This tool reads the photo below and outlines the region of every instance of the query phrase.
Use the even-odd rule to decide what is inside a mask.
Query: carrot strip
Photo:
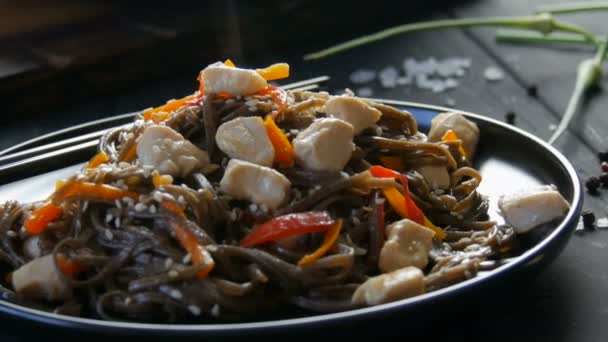
[[[108,161],[109,159],[108,155],[104,152],[100,152],[91,159],[87,166],[87,168],[95,168],[104,163]]]
[[[399,172],[404,172],[405,168],[402,158],[398,156],[381,156],[383,157],[379,157],[379,159],[384,166],[388,168]]]
[[[74,261],[69,259],[61,253],[56,256],[57,261],[57,265],[60,271],[65,275],[69,277],[73,277],[76,274],[85,270],[85,267],[78,263]]]
[[[312,253],[302,257],[298,263],[300,267],[312,264],[327,253],[328,250],[334,246],[339,236],[342,225],[342,219],[338,219],[336,223],[325,233],[323,242],[319,248]]]
[[[201,279],[207,277],[209,273],[214,269],[215,263],[211,255],[198,240],[194,233],[184,225],[185,215],[183,209],[173,202],[165,200],[161,202],[161,206],[166,210],[174,214],[176,217],[168,219],[174,229],[176,238],[180,244],[191,256],[193,265],[204,265],[203,269],[197,273],[197,277]]]
[[[24,221],[24,228],[31,234],[40,234],[47,228],[48,224],[54,221],[63,215],[63,209],[60,207],[52,203],[47,204],[42,206],[33,211],[29,217]]]

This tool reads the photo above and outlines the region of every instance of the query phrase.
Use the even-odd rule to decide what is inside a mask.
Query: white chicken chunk
[[[71,288],[62,277],[58,270],[54,265],[53,258],[53,253],[48,255],[34,259],[13,272],[11,278],[12,285],[15,292],[23,297],[45,299],[51,301],[56,301],[68,299],[72,296],[72,292]]]
[[[160,125],[152,125],[145,129],[137,144],[137,156],[144,166],[152,166],[162,174],[168,174],[175,177],[180,176],[184,177],[195,170],[202,169],[210,164],[207,152],[198,148],[180,134],[169,127]]]
[[[354,130],[354,134],[358,134],[365,129],[374,125],[380,118],[382,114],[379,110],[370,106],[362,100],[358,98],[350,96],[336,96],[327,101],[325,105],[325,112],[331,116],[345,121],[351,124]]]
[[[237,199],[245,199],[250,201],[259,205],[265,205],[271,209],[275,209],[286,202],[291,184],[289,180],[282,174],[271,168],[236,159],[230,159],[220,183],[220,189],[226,193]]]
[[[434,233],[432,230],[408,219],[403,219],[387,226],[387,239],[381,250],[379,260],[379,267],[382,272],[390,272],[404,267],[411,266],[422,269],[427,265],[429,252],[432,246],[432,240]]]
[[[351,299],[352,303],[360,305],[365,305],[372,306],[390,302],[423,294],[425,290],[424,281],[424,276],[421,270],[415,267],[408,266],[388,273],[382,274],[368,279],[356,289]]]
[[[570,205],[557,190],[554,185],[543,185],[521,189],[512,193],[501,196],[498,201],[498,205],[505,220],[508,224],[512,226],[516,233],[521,234],[525,233],[540,225],[551,221],[557,218],[564,216],[569,209]]]
[[[268,136],[264,125],[264,121],[259,117],[238,117],[219,126],[215,137],[219,149],[225,153],[231,158],[239,159],[265,166],[272,166],[274,159],[274,148]]]
[[[432,189],[448,189],[450,186],[450,176],[446,166],[438,165],[425,165],[417,168],[416,167],[416,171],[420,173]]]
[[[254,70],[226,66],[221,61],[208,66],[201,71],[204,87],[204,93],[208,94],[227,93],[236,96],[250,95],[266,88],[268,84],[266,80]]]
[[[428,136],[429,141],[440,141],[444,134],[449,130],[454,131],[460,140],[469,160],[472,160],[475,154],[479,138],[479,127],[473,122],[465,118],[463,114],[455,112],[446,112],[438,115],[431,120],[431,127]]]
[[[320,171],[333,171],[337,172],[342,170],[350,159],[354,148],[353,139],[354,133],[352,125],[342,120],[333,118],[316,119],[311,125],[297,135],[292,142],[296,158],[296,162],[305,168]]]

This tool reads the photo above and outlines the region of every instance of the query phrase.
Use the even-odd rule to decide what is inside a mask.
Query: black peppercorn
[[[598,152],[597,156],[601,163],[602,162],[608,162],[608,152]]]
[[[608,187],[608,174],[607,172],[603,172],[599,177],[600,183],[601,181],[602,186],[607,187]]]
[[[589,193],[593,194],[597,194],[598,193],[598,189],[601,185],[601,182],[599,178],[595,176],[591,176],[586,180],[585,185]]]
[[[602,163],[601,161],[600,167],[601,165],[601,170],[604,172],[608,172],[608,162],[603,161]]]
[[[596,219],[594,213],[590,210],[584,210],[581,214],[584,226],[587,228],[589,228],[593,227]]]
[[[533,97],[537,97],[538,93],[538,89],[536,85],[531,85],[527,87],[527,92],[528,96]]]
[[[514,125],[515,123],[516,113],[512,111],[506,112],[505,119],[508,124]]]

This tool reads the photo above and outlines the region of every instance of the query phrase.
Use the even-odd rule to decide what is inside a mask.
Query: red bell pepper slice
[[[240,245],[243,247],[249,247],[268,242],[295,235],[326,231],[333,226],[336,222],[326,211],[309,211],[311,212],[296,213],[288,214],[274,218],[256,227],[252,232],[242,239]]]

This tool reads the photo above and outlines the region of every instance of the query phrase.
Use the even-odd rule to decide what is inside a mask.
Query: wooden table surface
[[[456,89],[438,93],[407,86],[384,88],[377,82],[372,83],[373,97],[395,99],[441,105],[452,102],[453,107],[503,120],[508,111],[515,112],[517,126],[544,139],[548,138],[565,108],[573,86],[577,63],[593,55],[593,49],[585,46],[550,46],[496,43],[493,29],[452,29],[402,35],[321,60],[308,62],[301,60],[303,54],[389,25],[418,20],[504,15],[529,14],[539,5],[550,1],[526,0],[489,0],[485,1],[458,1],[416,11],[409,8],[401,13],[389,15],[381,22],[375,21],[351,31],[304,41],[298,48],[283,49],[279,46],[250,54],[245,51],[239,56],[218,56],[217,60],[232,57],[241,65],[258,66],[283,61],[290,63],[293,81],[323,74],[332,77],[326,88],[331,92],[359,87],[349,82],[349,74],[360,68],[381,69],[390,65],[400,68],[405,58],[429,58],[467,57],[472,59],[472,66]],[[478,340],[605,341],[608,334],[608,231],[596,230],[574,235],[561,255],[537,277],[498,293],[474,295],[452,307],[442,306],[415,323],[392,318],[383,323],[362,324],[339,333],[326,331],[321,334],[348,336],[363,333],[399,333],[402,338],[425,337],[433,340],[459,338]],[[36,118],[27,117],[5,123],[0,141],[0,148],[39,134],[95,118],[142,109],[191,92],[196,86],[194,69],[160,81],[144,84],[113,94],[60,108],[49,108]],[[571,127],[554,145],[569,159],[583,180],[589,176],[599,174],[598,152],[608,150],[608,95],[601,89],[586,101]],[[30,323],[0,317],[0,341],[18,341],[41,337],[46,328]],[[608,11],[600,13],[568,15],[563,17],[599,34],[608,34]],[[592,210],[598,218],[608,216],[606,203],[608,192],[604,190],[597,196],[585,195],[584,208]],[[489,66],[499,67],[505,71],[505,78],[498,82],[487,82],[482,73]],[[530,96],[527,89],[533,85],[538,91],[537,96]],[[58,336],[69,336],[70,332],[52,330]],[[213,61],[201,61],[201,67]],[[605,78],[601,84],[606,87],[608,83]]]

